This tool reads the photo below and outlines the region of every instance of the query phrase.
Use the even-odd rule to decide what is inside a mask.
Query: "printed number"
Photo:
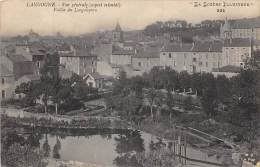
[[[225,9],[217,9],[217,12],[225,12]]]

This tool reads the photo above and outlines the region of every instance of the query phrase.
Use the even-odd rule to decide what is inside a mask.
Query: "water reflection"
[[[51,152],[50,146],[48,142],[48,136],[45,132],[45,139],[42,147],[43,149],[44,158],[45,157],[49,157],[50,155],[50,150]]]
[[[82,162],[93,163],[106,166],[116,166],[121,167],[125,166],[130,167],[142,167],[143,164],[139,162],[141,156],[159,149],[167,150],[171,153],[175,154],[179,154],[179,148],[175,142],[170,142],[164,141],[159,138],[156,138],[149,134],[133,130],[124,129],[126,130],[96,129],[89,129],[85,130],[81,129],[54,129],[40,128],[32,129],[28,128],[23,130],[23,135],[12,134],[8,135],[7,146],[15,142],[28,143],[42,149],[45,157],[50,157],[58,159],[80,161]],[[187,156],[195,159],[206,160],[214,162],[218,162],[217,158],[213,157],[208,157],[208,155],[192,148],[187,148]],[[208,165],[199,165],[202,166],[210,166]],[[20,134],[21,130],[19,130]],[[186,155],[186,153],[182,155]]]
[[[144,141],[141,137],[141,135],[139,131],[129,131],[125,134],[119,134],[117,138],[116,136],[114,139],[116,142],[116,151],[119,155],[115,158],[114,163],[115,164],[118,166],[139,166],[139,165],[136,158],[136,154],[144,151]]]
[[[53,158],[58,159],[60,159],[60,153],[59,152],[61,148],[61,143],[59,139],[58,140],[58,136],[56,136],[56,143],[53,148]]]

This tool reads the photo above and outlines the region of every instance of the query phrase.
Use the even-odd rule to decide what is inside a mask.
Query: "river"
[[[69,160],[89,163],[98,164],[104,166],[131,166],[135,167],[134,161],[132,163],[132,155],[142,151],[147,152],[151,149],[151,146],[159,144],[164,145],[168,149],[169,142],[160,140],[152,135],[144,132],[129,130],[103,130],[91,129],[78,132],[68,132],[67,129],[65,133],[58,130],[47,132],[42,132],[39,142],[42,149],[44,144],[48,143],[50,147],[50,157],[58,158],[64,160]],[[202,161],[206,161],[214,163],[221,163],[221,158],[219,159],[215,156],[210,156],[203,152],[199,150],[190,147],[186,147],[186,156],[190,158]],[[177,158],[181,163],[204,167],[214,167],[219,165],[213,165],[194,161],[186,160],[182,158]],[[57,144],[60,145],[60,149],[54,151]],[[181,153],[184,157],[184,147],[183,145]],[[176,144],[176,152],[178,155],[178,144]],[[124,156],[128,154],[128,156]]]

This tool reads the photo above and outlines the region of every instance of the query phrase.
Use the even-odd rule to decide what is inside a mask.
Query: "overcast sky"
[[[207,19],[223,19],[227,16],[229,18],[239,18],[260,16],[260,1],[256,0],[249,0],[251,5],[248,7],[231,7],[225,8],[226,12],[224,13],[216,13],[217,7],[204,7],[194,8],[192,2],[197,1],[183,0],[143,0],[139,1],[135,0],[110,0],[110,2],[121,2],[121,8],[98,8],[96,13],[83,13],[54,12],[53,8],[35,7],[26,7],[27,2],[53,2],[54,0],[5,0],[1,4],[0,12],[1,20],[1,35],[8,35],[25,34],[31,29],[41,34],[45,35],[54,34],[58,31],[65,35],[69,35],[80,34],[105,29],[113,29],[117,21],[119,21],[123,29],[141,29],[152,22],[160,20],[161,21],[180,19],[184,19],[190,22],[198,22]],[[62,2],[97,2],[99,1],[87,0],[56,0],[57,4],[61,5]],[[233,1],[234,2],[247,2],[248,0],[234,1]],[[107,2],[107,0],[101,0],[98,2]],[[196,0],[202,3],[205,2],[202,0]],[[213,2],[223,2],[223,0],[220,1],[216,0]],[[226,2],[232,2],[231,0],[226,0]]]

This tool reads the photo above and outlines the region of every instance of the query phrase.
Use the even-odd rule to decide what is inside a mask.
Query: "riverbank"
[[[223,145],[211,145],[200,138],[193,135],[172,125],[168,125],[164,123],[159,122],[155,123],[155,122],[150,120],[146,120],[141,123],[141,124],[137,126],[133,125],[133,128],[136,129],[140,130],[144,132],[149,133],[157,137],[170,141],[176,141],[180,140],[181,143],[185,143],[186,141],[189,146],[199,150],[206,153],[210,156],[216,156],[220,161],[223,165],[233,165],[232,154],[233,150],[223,147]],[[179,139],[176,137],[181,136]]]
[[[182,143],[186,142],[192,147],[196,149],[201,150],[211,156],[215,156],[220,158],[223,164],[232,164],[232,151],[221,146],[209,146],[209,144],[200,138],[195,136],[188,133],[183,130],[181,130],[172,124],[168,124],[163,121],[156,121],[158,122],[153,121],[148,118],[144,120],[138,125],[134,123],[130,124],[125,120],[116,121],[112,122],[104,117],[83,117],[76,119],[72,119],[76,117],[65,117],[70,120],[65,121],[62,117],[63,116],[39,117],[35,118],[31,117],[21,117],[21,115],[18,117],[7,118],[11,120],[11,126],[18,126],[39,127],[69,129],[77,129],[100,128],[106,128],[123,129],[127,129],[127,128],[139,130],[144,132],[149,133],[157,137],[171,141],[178,141],[177,136],[182,136],[180,139]],[[113,120],[120,120],[118,118]]]

